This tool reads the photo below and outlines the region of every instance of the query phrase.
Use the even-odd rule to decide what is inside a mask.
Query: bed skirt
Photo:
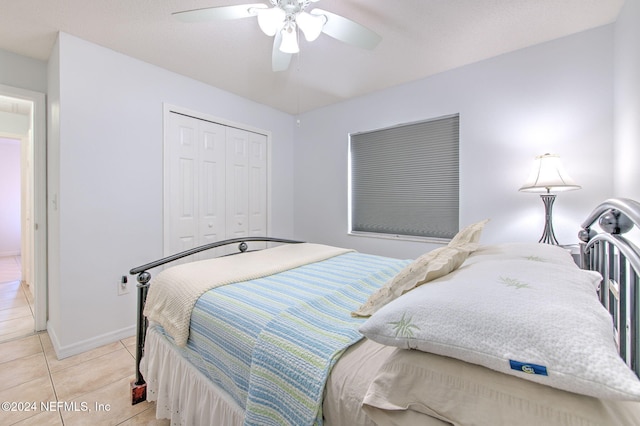
[[[147,332],[146,349],[155,355],[148,365],[146,357],[142,359],[141,370],[147,382],[147,400],[156,402],[156,418],[171,419],[171,424],[242,426],[244,422],[244,410],[219,387],[210,381],[180,354],[178,349],[168,341],[166,336],[151,325]],[[336,364],[327,383],[324,405],[325,426],[350,426],[355,424],[371,426],[375,424],[362,409],[362,398],[374,377],[379,367],[395,349],[364,339],[358,343],[350,347]],[[373,414],[385,424],[397,426],[422,425],[442,425],[447,424],[437,419],[412,410],[387,411],[372,409]]]
[[[224,391],[210,381],[179,354],[177,349],[169,343],[164,335],[157,331],[155,327],[149,327],[146,339],[145,350],[155,355],[148,361],[144,356],[141,365],[141,371],[147,382],[147,400],[156,402],[156,417],[170,419],[172,424],[199,424],[242,425],[244,420],[244,410],[230,398],[225,395]]]

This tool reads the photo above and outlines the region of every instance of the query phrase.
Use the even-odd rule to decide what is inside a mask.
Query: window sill
[[[401,241],[412,242],[418,242],[440,244],[446,245],[452,240],[447,238],[425,237],[392,234],[376,233],[367,232],[349,231],[348,236],[382,239]]]

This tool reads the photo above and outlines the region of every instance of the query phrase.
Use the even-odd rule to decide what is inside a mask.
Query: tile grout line
[[[44,346],[44,342],[42,341],[42,337],[43,333],[38,333],[38,337],[46,365],[48,374],[48,378],[52,388],[55,401],[58,402],[59,400],[56,389],[55,384],[53,381],[50,366],[49,360]],[[58,410],[58,415],[62,426],[64,426],[64,420],[60,412]]]
[[[31,313],[31,314],[34,319],[34,333],[35,331],[35,319],[34,315],[33,308],[29,295],[27,293],[26,284],[25,282],[21,280],[20,283],[20,288],[24,296],[27,301],[27,304]]]

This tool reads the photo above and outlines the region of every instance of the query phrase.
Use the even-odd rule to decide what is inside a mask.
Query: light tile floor
[[[11,310],[23,305],[21,297],[27,297],[20,289],[20,280],[13,282],[0,282],[0,331],[5,330],[4,336],[10,338],[0,344],[0,425],[89,425],[93,426],[108,425],[169,425],[169,420],[155,420],[155,404],[146,402],[131,406],[130,383],[135,377],[135,338],[131,337],[84,353],[60,360],[56,356],[47,332],[34,334],[32,330],[18,331],[11,335],[9,320],[1,320],[4,311]],[[0,262],[0,278],[4,276],[1,270],[3,262]]]
[[[130,383],[134,378],[135,338],[130,338],[61,360],[56,357],[50,340],[46,332],[0,343],[0,424],[7,425],[169,425],[169,420],[155,420],[155,404],[145,402],[132,406],[130,398]]]
[[[21,284],[21,268],[19,256],[12,256],[8,257],[0,257],[0,342],[32,334],[34,330],[34,322],[32,310],[33,302],[31,297],[31,293],[26,285]]]

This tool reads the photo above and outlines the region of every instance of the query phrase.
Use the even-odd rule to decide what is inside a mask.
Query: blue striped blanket
[[[325,260],[266,277],[212,289],[200,297],[192,312],[190,338],[183,352],[200,371],[229,394],[246,412],[245,425],[303,425],[322,424],[322,400],[325,383],[331,368],[343,352],[363,337],[357,330],[363,319],[351,317],[350,313],[366,301],[369,296],[411,261],[394,259],[358,253],[348,253]]]

